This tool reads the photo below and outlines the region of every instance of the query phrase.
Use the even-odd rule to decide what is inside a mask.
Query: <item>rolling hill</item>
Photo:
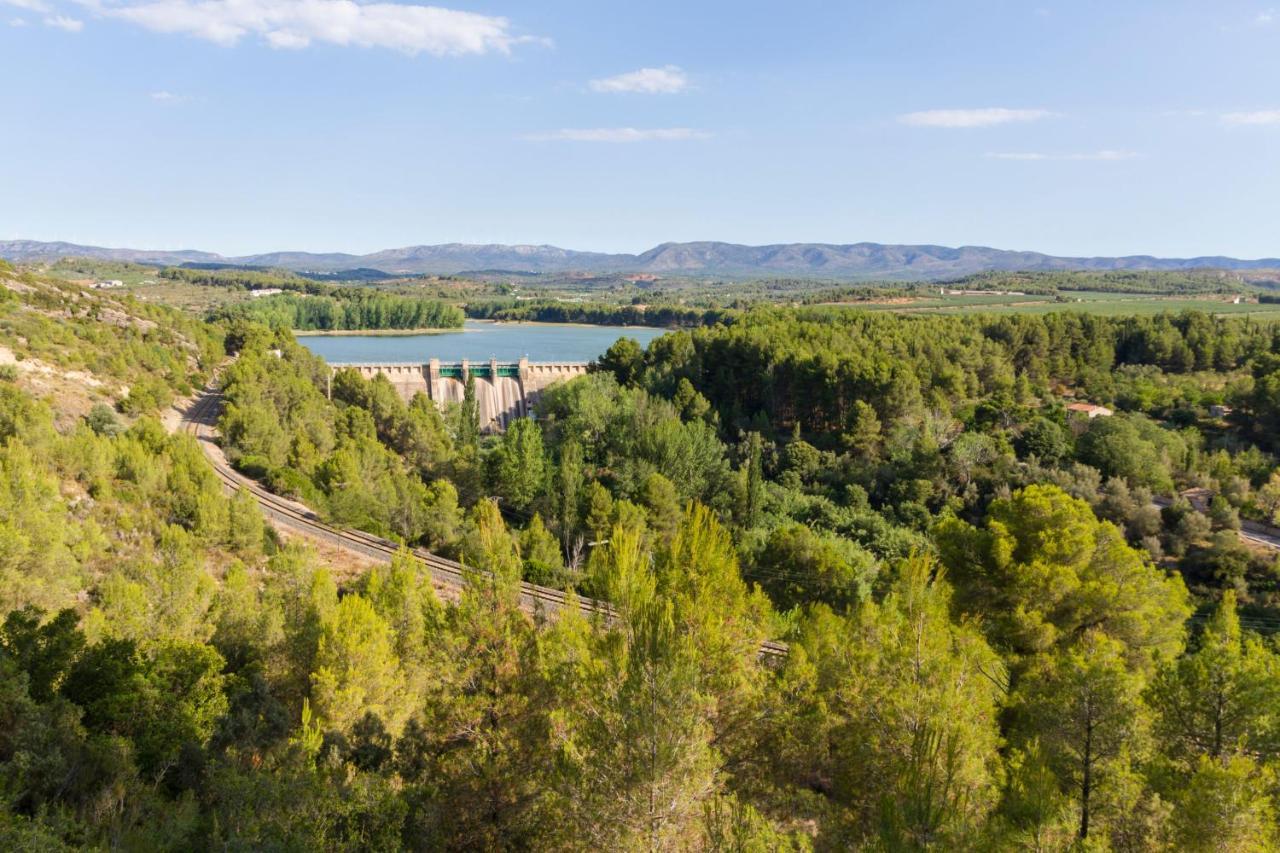
[[[581,272],[585,273],[630,272],[677,276],[797,276],[837,280],[880,279],[945,279],[984,271],[1149,270],[1169,271],[1208,268],[1239,270],[1280,269],[1280,258],[1245,260],[1220,256],[1165,258],[1143,255],[1115,257],[1069,257],[975,246],[956,247],[868,243],[839,244],[799,243],[754,246],[712,241],[662,244],[637,255],[575,251],[547,245],[461,244],[420,245],[379,251],[365,255],[287,251],[235,257],[194,250],[165,251],[99,247],[60,242],[0,241],[0,257],[19,263],[52,261],[66,256],[167,265],[222,263],[285,268],[298,271],[325,272],[364,268],[398,274],[450,274],[482,269],[498,269],[537,273]]]

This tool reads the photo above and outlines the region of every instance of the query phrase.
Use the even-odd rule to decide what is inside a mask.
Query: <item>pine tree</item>
[[[345,732],[367,713],[376,715],[395,731],[404,719],[403,679],[396,651],[396,635],[365,597],[348,594],[341,599],[330,617],[322,624],[312,678],[312,706],[317,717],[327,728]]]
[[[1128,669],[1124,644],[1093,630],[1078,643],[1038,658],[1020,683],[1011,700],[1016,715],[1015,742],[1022,744],[1038,741],[1065,794],[1073,801],[1078,814],[1077,837],[1083,841],[1100,828],[1105,832],[1108,822],[1121,819],[1132,804],[1126,796],[1134,767],[1150,750],[1151,715],[1142,698],[1142,678]]]
[[[747,479],[746,502],[744,517],[744,527],[751,528],[757,526],[761,521],[764,499],[764,485],[761,435],[757,432],[751,432],[748,439],[747,460]]]
[[[1280,711],[1280,658],[1256,636],[1243,636],[1237,615],[1235,591],[1228,590],[1204,629],[1194,652],[1165,664],[1150,690],[1151,703],[1157,714],[1156,733],[1165,753],[1191,766],[1202,755],[1219,761],[1240,751],[1273,757],[1280,748],[1276,730],[1277,716]]]

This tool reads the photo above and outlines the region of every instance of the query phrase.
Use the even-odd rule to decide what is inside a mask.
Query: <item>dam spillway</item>
[[[587,362],[534,363],[524,359],[514,363],[491,360],[487,362],[442,362],[436,358],[425,364],[407,363],[375,364],[332,364],[332,370],[353,369],[369,380],[380,374],[387,378],[403,399],[409,400],[419,393],[425,394],[440,406],[463,402],[468,375],[474,379],[481,431],[496,432],[504,431],[514,418],[529,416],[543,391],[553,383],[584,375],[587,371]]]

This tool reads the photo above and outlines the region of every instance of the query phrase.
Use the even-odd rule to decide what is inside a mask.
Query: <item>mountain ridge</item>
[[[481,244],[453,243],[406,246],[364,254],[281,251],[232,257],[194,249],[168,251],[102,247],[58,241],[0,240],[0,258],[21,263],[54,261],[60,258],[75,257],[154,264],[213,263],[278,267],[297,271],[330,272],[358,267],[398,274],[452,274],[479,269],[508,269],[518,272],[549,273],[644,273],[691,276],[728,276],[793,275],[840,280],[859,279],[941,279],[988,271],[1169,271],[1199,269],[1256,270],[1280,268],[1280,258],[1241,259],[1224,256],[1165,258],[1148,255],[1074,257],[979,246],[950,247],[932,244],[832,243],[781,243],[755,246],[716,241],[666,242],[638,254],[579,251],[543,244]]]

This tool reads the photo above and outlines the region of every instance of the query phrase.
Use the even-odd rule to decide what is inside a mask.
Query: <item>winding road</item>
[[[226,490],[232,493],[243,487],[254,497],[263,513],[273,524],[306,537],[340,547],[356,554],[382,562],[389,562],[400,551],[401,545],[361,531],[338,528],[324,523],[312,510],[301,504],[274,494],[232,468],[215,440],[217,416],[221,406],[221,394],[210,389],[193,401],[182,417],[181,429],[195,437]],[[420,548],[409,551],[429,572],[434,581],[449,586],[463,588],[474,570]],[[566,605],[566,594],[558,589],[522,582],[520,590],[520,606],[533,613],[554,613]],[[613,612],[607,603],[580,597],[576,599],[579,608],[588,615],[603,614],[608,618]],[[787,654],[787,644],[774,641],[767,641],[761,644],[760,655],[767,658],[781,658]]]

